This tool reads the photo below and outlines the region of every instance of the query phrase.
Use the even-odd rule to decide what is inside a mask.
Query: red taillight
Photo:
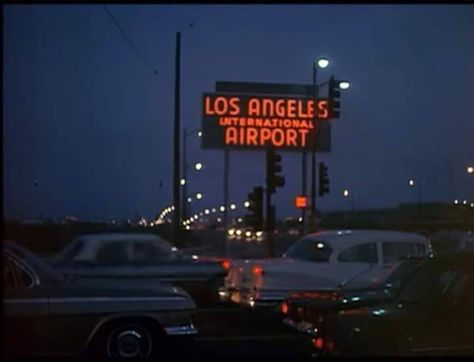
[[[312,340],[314,346],[318,349],[323,349],[324,345],[324,339],[320,337],[319,337],[315,339],[313,339],[313,342]]]
[[[230,270],[230,269],[232,265],[231,261],[229,260],[223,260],[221,264],[224,269],[226,270]]]
[[[261,266],[257,265],[255,265],[252,269],[253,274],[256,274],[254,275],[259,276],[263,274],[263,268]]]
[[[281,311],[283,314],[287,314],[289,310],[288,304],[285,302],[284,301],[281,305]]]

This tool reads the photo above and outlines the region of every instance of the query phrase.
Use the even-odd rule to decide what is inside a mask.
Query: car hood
[[[226,272],[219,262],[189,260],[179,260],[158,265],[146,265],[134,264],[119,266],[115,266],[101,265],[93,263],[76,263],[60,259],[49,259],[48,263],[52,266],[60,273],[90,278],[119,278],[168,278],[172,279],[181,278],[190,278],[188,277],[207,279],[216,276],[225,276]]]

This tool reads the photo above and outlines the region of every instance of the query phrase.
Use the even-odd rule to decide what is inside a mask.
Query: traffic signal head
[[[284,186],[285,182],[285,178],[277,173],[279,173],[282,171],[281,162],[281,155],[275,153],[274,149],[268,149],[267,152],[267,189],[269,193],[274,193],[276,188]]]
[[[324,163],[320,163],[319,166],[319,192],[318,192],[321,197],[325,194],[329,193],[329,183],[328,172],[328,168]]]
[[[251,226],[257,229],[263,229],[263,187],[254,187],[253,191],[248,194],[249,207],[248,208],[252,214],[246,216],[246,223]]]
[[[330,114],[330,118],[339,118],[340,112],[340,98],[341,94],[339,85],[340,81],[335,80],[333,75],[330,77],[328,84],[329,91],[328,98]]]

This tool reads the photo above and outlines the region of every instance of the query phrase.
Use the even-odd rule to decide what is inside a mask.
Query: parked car
[[[358,306],[328,314],[322,323],[317,335],[313,339],[313,343],[321,353],[337,355],[390,356],[431,356],[435,355],[448,356],[455,355],[474,356],[474,335],[471,330],[474,320],[474,252],[470,251],[435,258],[420,264],[396,298],[388,303]]]
[[[141,279],[143,284],[152,284],[159,281],[179,286],[188,292],[195,301],[199,307],[213,305],[219,301],[218,292],[230,267],[230,261],[222,259],[210,261],[205,258],[187,254],[179,250],[157,235],[140,233],[136,234],[113,233],[109,234],[93,234],[77,237],[59,254],[47,260],[50,264],[64,273],[83,278],[128,278]]]
[[[426,237],[417,234],[394,231],[364,230],[340,231],[319,232],[305,236],[289,248],[280,258],[253,260],[234,260],[230,271],[225,280],[225,286],[221,294],[223,299],[227,298],[237,303],[252,307],[267,306],[272,306],[283,301],[285,297],[296,291],[315,290],[330,290],[343,286],[355,278],[359,278],[362,284],[369,285],[375,281],[399,260],[409,255],[422,256],[432,254],[430,242]]]
[[[353,280],[342,288],[332,290],[295,292],[290,295],[280,306],[280,311],[283,319],[283,323],[293,328],[310,336],[319,337],[320,330],[325,327],[323,322],[329,319],[331,314],[343,310],[348,310],[353,308],[362,306],[381,305],[389,303],[395,299],[409,279],[418,267],[428,259],[425,257],[410,257],[397,263],[389,269],[386,275],[382,275],[379,281],[369,286],[365,285],[357,278]]]
[[[138,286],[132,280],[115,283],[97,279],[77,280],[58,273],[42,260],[14,242],[3,241],[3,302],[4,318],[3,323],[4,351],[7,356],[71,356],[85,353],[97,356],[124,357],[148,357],[165,352],[166,346],[175,344],[188,343],[188,339],[197,333],[192,319],[196,309],[195,303],[186,292],[177,287],[157,283],[146,288]]]
[[[474,233],[471,231],[455,231],[443,230],[439,231],[432,235],[431,239],[432,243],[437,255],[443,255],[451,253],[456,253],[463,250],[474,250]]]

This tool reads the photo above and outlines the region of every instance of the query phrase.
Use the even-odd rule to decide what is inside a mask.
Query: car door
[[[457,355],[474,354],[474,339],[471,330],[473,321],[472,290],[472,275],[470,280],[469,275],[466,271],[453,266],[438,267],[434,268],[425,268],[417,272],[400,296],[401,307],[406,311],[402,325],[402,331],[406,337],[410,352],[416,355]]]
[[[9,253],[4,252],[3,259],[3,268],[4,296],[3,300],[4,314],[3,332],[5,344],[4,344],[7,354],[16,355],[35,355],[48,353],[46,346],[48,327],[48,289],[41,285],[38,277],[32,269],[22,260]]]

